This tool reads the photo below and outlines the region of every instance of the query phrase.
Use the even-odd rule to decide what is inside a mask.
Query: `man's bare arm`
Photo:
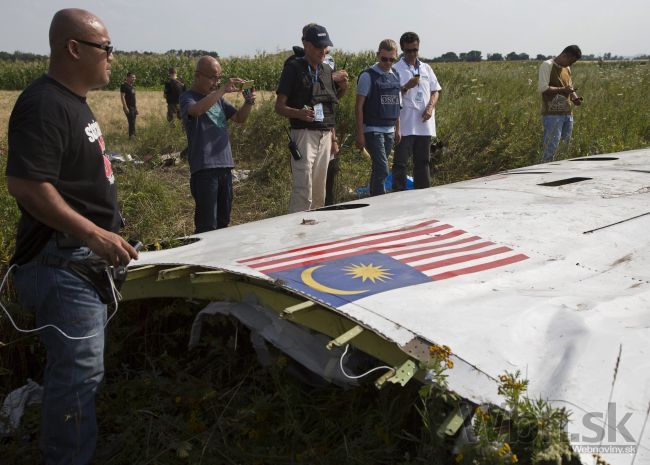
[[[7,181],[8,191],[29,214],[42,223],[58,231],[67,233],[85,242],[92,251],[113,265],[125,265],[129,263],[131,258],[137,258],[137,251],[126,241],[118,235],[103,229],[78,213],[69,206],[51,183],[43,181],[36,181],[8,176]]]

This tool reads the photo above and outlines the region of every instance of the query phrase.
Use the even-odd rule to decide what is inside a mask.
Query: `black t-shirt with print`
[[[125,94],[125,100],[127,107],[132,108],[136,108],[136,99],[135,88],[127,83],[123,83],[120,87],[120,92]]]
[[[71,208],[103,229],[117,232],[121,225],[121,218],[117,204],[116,186],[110,162],[105,154],[105,145],[101,130],[84,98],[79,96],[48,76],[44,76],[31,83],[19,97],[11,114],[8,132],[8,153],[6,175],[14,177],[51,183]],[[11,263],[21,264],[28,261],[38,253],[52,235],[53,230],[35,219],[21,207],[21,215],[18,226],[15,253]]]

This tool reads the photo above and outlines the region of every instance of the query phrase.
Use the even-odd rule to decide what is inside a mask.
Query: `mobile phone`
[[[128,240],[128,242],[136,251],[140,251],[140,250],[143,246],[142,242],[139,241],[135,239],[132,239]]]
[[[249,80],[241,83],[239,85],[240,90],[245,90],[253,88],[254,82],[254,80]]]

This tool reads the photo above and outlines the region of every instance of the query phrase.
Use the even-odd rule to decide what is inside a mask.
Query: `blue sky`
[[[383,38],[398,39],[403,32],[413,30],[421,36],[421,56],[434,57],[448,51],[461,52],[480,50],[483,54],[516,52],[556,54],[565,46],[574,43],[580,45],[584,53],[602,54],[606,52],[626,56],[650,53],[650,2],[646,0],[620,0],[614,3],[601,0],[546,1],[514,0],[391,1],[383,0],[330,0],[323,2],[284,0],[254,0],[231,2],[219,0],[196,0],[188,2],[164,0],[115,0],[66,2],[58,0],[2,0],[0,23],[0,50],[48,53],[47,33],[52,14],[59,9],[72,6],[88,9],[103,19],[117,49],[161,52],[171,49],[194,49],[215,50],[223,56],[244,55],[288,49],[299,42],[302,25],[314,21],[327,27],[336,48],[351,51],[374,49]],[[190,11],[184,4],[193,6]]]

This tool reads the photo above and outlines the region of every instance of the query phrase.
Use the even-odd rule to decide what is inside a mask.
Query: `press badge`
[[[415,102],[418,103],[423,103],[424,101],[424,94],[422,90],[418,89],[418,91],[415,98]]]
[[[323,105],[324,104],[320,103],[313,106],[314,113],[314,121],[317,122],[322,122],[324,119],[324,114]]]

